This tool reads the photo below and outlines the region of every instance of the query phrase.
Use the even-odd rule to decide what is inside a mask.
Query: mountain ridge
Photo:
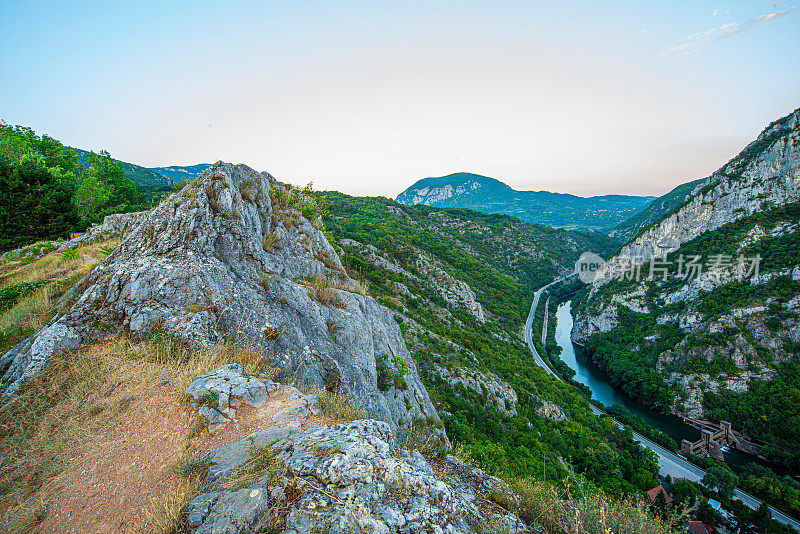
[[[494,178],[467,172],[457,172],[445,176],[424,178],[417,181],[396,197],[396,201],[408,205],[423,204],[431,206],[468,208],[487,213],[503,213],[517,217],[527,222],[571,229],[590,230],[600,230],[617,224],[640,211],[655,198],[630,195],[606,195],[586,197],[570,194],[545,191],[518,191],[503,182]]]

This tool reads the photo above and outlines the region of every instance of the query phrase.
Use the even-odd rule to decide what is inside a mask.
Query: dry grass
[[[326,277],[317,275],[297,279],[296,282],[304,285],[310,289],[314,298],[323,305],[333,305],[339,307],[343,306],[335,290],[340,290],[367,296],[368,292],[367,284],[361,281],[349,280],[345,281],[333,276]]]
[[[271,380],[278,372],[273,366],[273,354],[254,347],[235,342],[228,342],[209,347],[193,347],[184,341],[165,332],[155,332],[147,339],[137,344],[127,339],[122,339],[125,349],[126,357],[131,360],[140,360],[156,367],[171,367],[179,371],[176,381],[176,389],[182,393],[196,377],[227,364],[240,364],[245,374]],[[181,397],[182,402],[188,402],[189,398]]]
[[[318,287],[313,290],[314,298],[321,304],[326,306],[331,305],[338,307],[343,307],[344,305],[335,290],[329,287]]]
[[[258,480],[264,479],[264,481],[269,488],[280,484],[287,471],[286,466],[275,451],[270,445],[263,445],[259,446],[251,445],[248,450],[248,456],[245,462],[234,470],[230,476],[227,485],[231,488],[237,488],[246,487]]]
[[[364,281],[349,280],[345,281],[334,276],[330,276],[326,277],[318,275],[313,276],[303,277],[295,281],[299,283],[315,289],[322,289],[331,288],[346,291],[353,293],[357,293],[363,296],[369,295],[367,285]]]
[[[69,259],[55,253],[49,253],[42,257],[33,261],[19,259],[7,261],[0,265],[0,291],[16,284],[27,283],[38,283],[45,284],[33,292],[22,296],[10,307],[0,313],[0,352],[4,352],[11,346],[42,326],[52,317],[56,300],[65,292],[87,274],[105,257],[104,250],[117,246],[120,240],[109,240],[78,247]]]
[[[269,355],[254,349],[229,344],[194,350],[179,340],[157,333],[152,338],[136,342],[123,337],[70,351],[52,362],[38,377],[28,384],[20,396],[0,407],[0,531],[29,532],[42,520],[52,499],[64,484],[62,473],[78,447],[104,426],[126,416],[127,407],[136,400],[130,391],[165,380],[172,383],[180,401],[188,384],[197,376],[227,363],[239,363],[248,374],[270,377],[274,372]],[[155,532],[173,532],[174,518],[181,518],[181,510],[199,487],[195,476],[189,476],[172,487],[169,493],[151,504],[148,517]],[[184,460],[181,474],[196,473],[198,465]],[[124,393],[116,387],[124,381],[127,389]]]
[[[102,386],[103,368],[101,362],[75,350],[57,359],[24,390],[21,395],[0,407],[0,457],[2,464],[0,483],[0,517],[5,518],[5,524],[0,524],[12,532],[25,532],[26,526],[36,525],[44,516],[49,500],[58,487],[57,476],[69,458],[71,450],[80,440],[85,431],[85,421],[91,417],[81,401]]]
[[[271,252],[276,246],[280,239],[278,235],[271,232],[265,236],[262,241],[262,246],[265,252]]]
[[[296,477],[286,478],[289,473],[285,464],[276,451],[270,445],[252,446],[248,450],[248,456],[244,463],[235,469],[230,476],[227,484],[228,488],[242,488],[250,485],[257,481],[266,486],[269,491],[276,490],[272,495],[269,511],[256,525],[249,525],[253,532],[280,532],[284,530],[286,517],[292,508],[292,504],[302,496],[302,492],[298,489],[298,484],[303,482]]]
[[[198,481],[185,479],[173,483],[164,495],[153,499],[145,513],[147,524],[144,528],[139,531],[157,534],[177,534],[186,532],[188,528],[185,510],[186,506],[191,500],[202,492],[203,486]]]
[[[509,487],[494,494],[492,499],[506,509],[514,512],[526,522],[540,525],[546,534],[671,534],[676,531],[670,526],[676,523],[676,518],[664,521],[652,515],[643,500],[615,499],[598,490],[590,491],[574,484],[564,483],[565,489],[558,489],[549,483],[531,478],[515,478],[509,480]]]
[[[178,534],[186,531],[187,527],[185,510],[188,503],[202,492],[205,486],[209,468],[211,463],[207,457],[193,454],[184,457],[173,467],[173,471],[182,478],[178,481],[173,483],[164,495],[153,499],[145,513],[148,528],[142,530],[160,534]]]
[[[330,391],[326,389],[318,388],[312,388],[306,392],[315,395],[319,398],[322,415],[337,422],[345,422],[363,419],[367,417],[362,405],[354,399],[338,391]]]
[[[417,450],[427,459],[435,459],[440,458],[450,452],[451,448],[448,444],[443,428],[442,423],[432,420],[421,419],[413,421],[406,427],[399,428],[397,434],[398,434],[397,449],[406,449],[410,451]]]

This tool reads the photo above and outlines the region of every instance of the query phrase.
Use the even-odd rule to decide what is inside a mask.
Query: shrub
[[[411,451],[417,450],[425,457],[430,459],[439,458],[450,452],[451,448],[448,443],[441,423],[431,418],[427,419],[416,419],[410,422],[408,426],[399,428],[397,432],[398,439],[397,444],[397,448]]]
[[[75,260],[79,257],[79,252],[77,248],[71,248],[60,253],[61,261],[64,262]]]
[[[332,305],[338,307],[343,307],[344,305],[336,292],[333,288],[325,287],[319,287],[315,289],[314,294],[315,299],[321,304],[326,305]]]
[[[560,490],[546,482],[527,477],[510,479],[508,488],[500,488],[492,495],[492,499],[514,512],[525,521],[540,524],[545,533],[556,533],[569,532],[575,534],[669,534],[674,532],[671,525],[677,518],[670,518],[664,521],[651,515],[646,504],[641,500],[615,499],[598,490],[590,491],[580,484],[572,485],[567,484],[565,489]]]
[[[204,481],[207,476],[211,461],[207,456],[193,454],[186,456],[173,466],[172,471],[185,479],[200,479]]]
[[[271,252],[276,246],[279,241],[279,237],[277,234],[270,232],[262,239],[262,246],[265,252]]]

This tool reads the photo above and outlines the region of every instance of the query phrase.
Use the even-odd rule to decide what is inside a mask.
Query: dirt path
[[[174,464],[187,453],[210,451],[230,441],[241,439],[252,433],[272,425],[272,416],[288,404],[285,392],[274,396],[263,406],[257,409],[247,405],[237,410],[237,423],[230,423],[210,436],[206,433],[190,441],[186,438],[192,422],[179,406],[177,393],[171,383],[164,381],[146,388],[122,385],[114,390],[114,405],[127,404],[123,413],[110,417],[110,421],[95,435],[85,441],[60,477],[63,485],[37,532],[44,533],[137,533],[145,522],[145,514],[153,499],[162,497],[180,479],[171,471]]]

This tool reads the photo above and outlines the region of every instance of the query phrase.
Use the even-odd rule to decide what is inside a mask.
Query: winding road
[[[705,471],[689,462],[684,458],[667,450],[641,435],[633,431],[633,438],[647,448],[655,452],[658,457],[659,472],[663,476],[669,475],[673,478],[682,478],[699,483],[705,475]],[[524,333],[525,340],[537,364],[559,381],[563,381],[545,362],[536,349],[532,340],[532,326],[541,293],[549,287],[571,277],[566,277],[555,280],[536,291],[525,326]],[[800,533],[800,522],[769,506],[773,519],[792,527]],[[761,501],[737,488],[734,493],[734,497],[738,499],[751,509],[756,509],[761,505]],[[591,410],[598,416],[609,416],[603,411],[590,403]],[[614,419],[615,424],[621,429],[625,426]],[[542,335],[542,339],[545,340],[546,330]]]

